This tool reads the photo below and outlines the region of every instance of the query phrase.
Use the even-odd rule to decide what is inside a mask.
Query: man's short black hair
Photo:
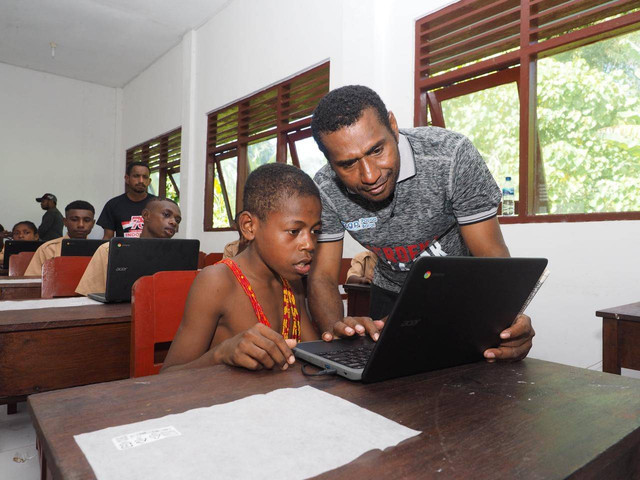
[[[282,202],[296,196],[304,197],[309,196],[320,199],[319,190],[309,175],[297,167],[282,163],[271,163],[259,167],[249,175],[244,187],[243,200],[243,206],[244,210],[256,215],[260,220],[265,220],[269,213],[280,208]]]
[[[130,175],[131,170],[135,167],[137,166],[141,166],[147,168],[150,173],[150,168],[148,164],[144,162],[138,161],[134,162],[132,162],[127,164],[126,169],[126,175]]]
[[[65,215],[70,210],[88,210],[95,214],[95,209],[89,202],[81,200],[77,200],[68,204],[65,208]]]
[[[149,199],[146,204],[145,208],[146,208],[152,203],[156,202],[167,201],[172,203],[179,207],[178,203],[173,200],[173,199],[167,197],[163,197],[151,196],[153,197],[149,197]]]
[[[366,86],[356,85],[349,85],[332,90],[320,100],[313,114],[311,124],[312,134],[319,148],[328,160],[328,153],[321,139],[322,135],[334,132],[344,127],[352,125],[358,121],[366,109],[373,108],[382,124],[393,133],[389,120],[387,108],[376,92]]]
[[[29,221],[19,221],[13,226],[12,231],[13,232],[19,225],[23,224],[27,226],[34,234],[37,234],[37,228],[35,224],[33,222]]]

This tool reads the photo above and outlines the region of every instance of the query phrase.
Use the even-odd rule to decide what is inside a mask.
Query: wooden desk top
[[[29,282],[28,284],[35,283],[41,284],[43,282],[42,281],[41,277],[35,276],[10,276],[12,277],[7,276],[6,278],[0,278],[0,285],[12,284],[9,282],[12,282],[16,280],[33,280],[33,282]]]
[[[40,298],[42,282],[40,277],[35,277],[17,276],[15,277],[0,277],[0,301],[5,300],[35,299]]]
[[[23,310],[14,310],[0,311],[0,333],[7,332],[56,328],[76,326],[92,325],[130,321],[131,303],[115,303],[84,306],[51,308]]]
[[[325,474],[319,478],[461,478],[511,479],[516,478],[578,478],[627,478],[640,473],[637,451],[640,445],[640,382],[633,379],[531,359],[513,364],[491,364],[483,362],[365,386],[337,377],[304,377],[297,365],[284,372],[251,372],[220,366],[126,380],[33,395],[28,400],[30,414],[54,478],[96,478],[72,436],[77,434],[181,412],[195,408],[228,402],[253,394],[264,393],[280,388],[310,385],[343,398],[409,427],[422,431],[421,435],[385,451],[370,451],[349,464]]]
[[[640,322],[640,302],[610,308],[597,311],[596,316],[604,318],[610,318],[623,320],[638,321]]]

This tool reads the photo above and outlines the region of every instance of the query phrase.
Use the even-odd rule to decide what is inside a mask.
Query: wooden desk
[[[370,308],[370,292],[371,286],[363,284],[344,284],[343,287],[347,295],[347,316],[369,316]]]
[[[41,309],[0,311],[0,404],[14,403],[33,393],[99,382],[128,378],[129,372],[131,306],[127,303]]]
[[[0,278],[0,300],[9,300],[32,299],[41,298],[41,279],[38,277],[28,277],[23,276],[19,277],[12,277]],[[26,283],[25,284],[24,280],[34,280]]]
[[[596,316],[603,318],[603,371],[608,373],[621,374],[621,368],[640,370],[640,302],[601,310],[596,312]]]
[[[349,464],[320,476],[333,479],[385,478],[492,479],[637,478],[640,474],[640,382],[636,380],[532,359],[513,364],[491,364],[484,362],[365,386],[337,377],[304,377],[297,364],[285,372],[250,372],[223,366],[176,372],[29,396],[29,409],[45,461],[56,479],[95,478],[73,435],[226,402],[280,388],[310,385],[343,398],[411,428],[423,431],[421,435],[385,451],[370,451]],[[283,448],[304,448],[304,445],[290,445]]]

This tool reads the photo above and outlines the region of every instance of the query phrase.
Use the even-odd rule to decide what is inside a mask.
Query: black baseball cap
[[[53,200],[57,205],[57,197],[54,195],[50,193],[45,193],[40,197],[35,199],[38,203],[42,202],[42,200],[48,199]]]

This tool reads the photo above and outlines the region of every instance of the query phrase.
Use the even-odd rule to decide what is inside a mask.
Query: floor
[[[39,462],[35,445],[35,432],[32,426],[30,417],[27,411],[27,402],[20,402],[18,406],[18,414],[6,415],[6,405],[0,405],[0,473],[0,477],[4,480],[38,480],[40,476]]]

